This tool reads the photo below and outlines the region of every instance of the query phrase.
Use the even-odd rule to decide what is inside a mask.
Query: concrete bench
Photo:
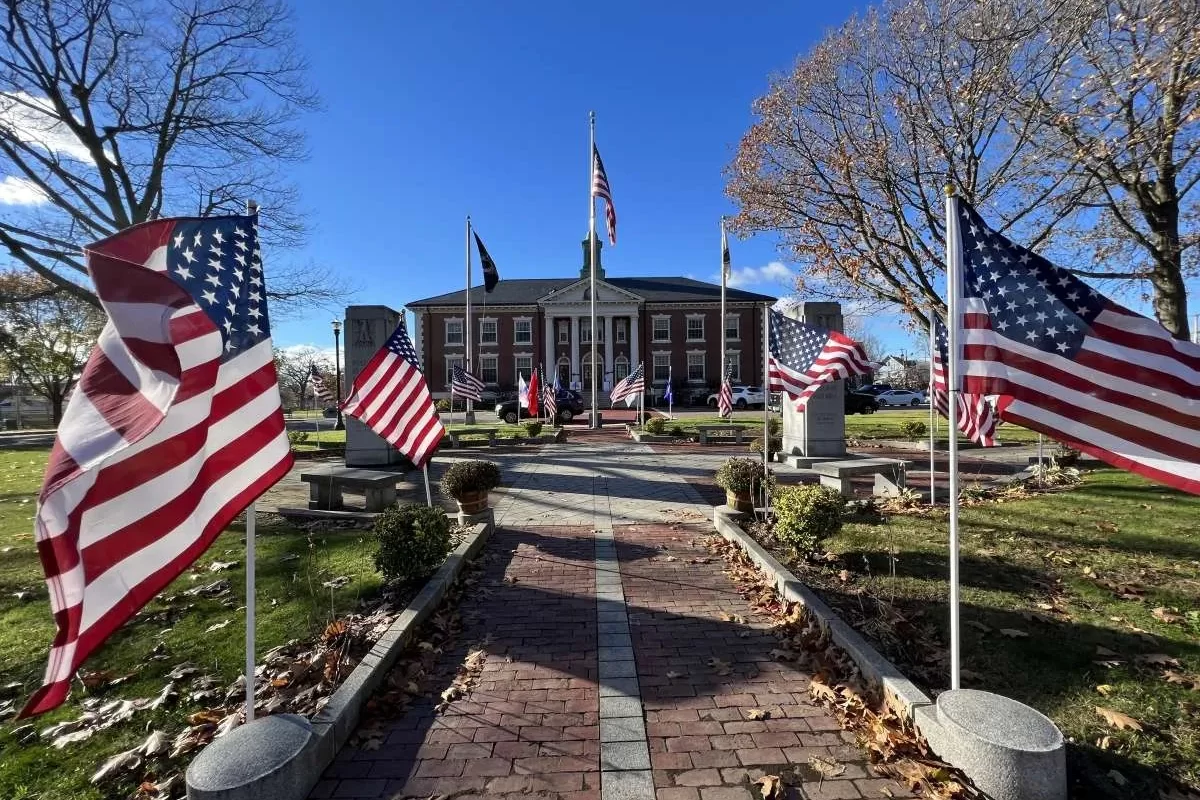
[[[853,493],[850,478],[856,475],[874,474],[886,477],[899,488],[904,488],[907,462],[897,459],[876,458],[815,462],[808,468],[819,475],[821,484],[835,489],[845,497],[852,497]]]
[[[379,471],[336,466],[301,474],[301,480],[310,485],[309,509],[341,511],[344,507],[343,492],[348,491],[354,494],[362,494],[365,499],[364,504],[366,512],[380,512],[396,503],[396,485],[404,478],[404,473]]]
[[[742,444],[742,435],[746,428],[745,426],[724,424],[718,424],[716,425],[698,425],[695,428],[699,436],[699,443],[703,445],[709,444],[709,438],[729,438],[729,434],[733,436],[737,444]]]
[[[458,449],[460,446],[460,437],[486,434],[489,447],[495,446],[496,440],[496,435],[500,429],[498,428],[472,428],[446,431],[450,440],[452,449]]]

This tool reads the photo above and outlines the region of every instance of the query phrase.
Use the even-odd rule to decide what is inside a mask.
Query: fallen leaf
[[[1120,530],[1119,526],[1114,523],[1106,521],[1097,521],[1094,526],[1102,532],[1115,533],[1119,532]]]
[[[208,627],[204,632],[209,633],[222,629],[226,627],[232,623],[232,619],[227,619],[221,622],[216,623]]]
[[[1151,612],[1154,617],[1165,623],[1184,623],[1185,617],[1178,613],[1176,609],[1164,607],[1156,607]]]
[[[1096,691],[1103,696],[1107,696],[1111,694],[1114,690],[1114,686],[1107,684],[1100,684],[1095,687],[1095,691]]]
[[[783,785],[781,779],[778,775],[764,775],[752,783],[760,787],[763,800],[775,800],[782,797],[782,793]]]
[[[140,766],[142,760],[135,748],[115,755],[108,759],[90,778],[91,784],[98,784],[117,774],[135,770]]]
[[[1092,662],[1095,664],[1110,669],[1118,667],[1124,663],[1121,659],[1105,659],[1103,660],[1096,660]]]
[[[1128,780],[1117,770],[1113,769],[1107,773],[1108,777],[1119,787],[1123,787],[1128,784]]]
[[[852,576],[849,570],[843,569],[838,572],[838,578],[843,582],[849,582]]]
[[[1048,603],[1040,602],[1036,604],[1036,608],[1045,611],[1051,611],[1055,610],[1055,605]]]
[[[1118,656],[1119,654],[1112,650],[1102,646],[1097,645],[1095,653],[1097,656],[1108,657]]]
[[[237,566],[239,562],[235,561],[226,562],[218,561],[214,561],[209,568],[209,572],[215,572],[228,570]]]
[[[1160,653],[1152,653],[1135,656],[1135,660],[1139,663],[1155,666],[1180,668],[1181,666],[1178,660],[1166,654]]]
[[[514,576],[506,575],[503,580],[504,583],[512,585],[517,583],[518,579]]]
[[[810,683],[810,695],[816,699],[822,699],[834,702],[838,701],[838,694],[832,687],[820,680],[813,678]]]
[[[682,676],[682,674],[676,671],[671,670],[666,673],[666,677],[669,679],[674,679],[678,678]]]
[[[751,709],[747,711],[747,719],[752,721],[769,719],[771,713],[767,710],[761,709]]]
[[[351,582],[351,578],[348,576],[339,576],[327,581],[323,582],[322,586],[326,588],[335,589],[342,588]]]
[[[769,651],[769,655],[772,659],[786,661],[795,661],[797,657],[797,654],[791,651],[776,648]]]
[[[837,777],[846,772],[846,766],[833,760],[814,756],[809,760],[809,765],[825,779],[829,779]]]
[[[706,664],[710,667],[720,676],[728,676],[731,672],[730,664],[715,657],[707,659]]]
[[[1001,635],[1012,638],[1026,638],[1030,635],[1026,632],[1018,629],[1008,628],[1003,628],[998,631]]]
[[[993,629],[989,626],[977,620],[968,620],[965,624],[978,630],[983,633],[990,633]]]
[[[1132,717],[1121,712],[1104,707],[1096,706],[1095,711],[1111,726],[1119,730],[1123,730],[1128,729],[1140,732],[1144,730],[1142,724]]]

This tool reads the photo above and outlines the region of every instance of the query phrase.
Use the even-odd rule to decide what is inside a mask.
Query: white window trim
[[[533,344],[534,333],[534,329],[532,317],[515,317],[513,320],[513,341],[514,345],[523,345],[528,346]],[[524,322],[529,323],[529,341],[519,341],[517,337],[518,329],[518,324]]]
[[[657,384],[665,384],[667,379],[661,379],[654,377],[654,370],[656,366],[653,359],[658,356],[666,356],[668,369],[671,367],[671,351],[653,351],[651,354],[651,382]]]
[[[739,368],[736,377],[733,379],[739,383],[745,383],[742,381],[741,360],[740,356],[742,351],[738,350],[726,350],[725,368],[728,369],[729,361],[730,357],[732,356],[737,358]]]
[[[670,323],[672,315],[666,314],[660,315],[651,315],[651,342],[654,344],[671,344],[671,327]],[[664,318],[667,322],[667,338],[663,339],[656,338],[656,321]]]
[[[685,355],[685,366],[687,378],[686,379],[689,384],[704,384],[707,380],[707,362],[705,350],[688,350]],[[690,364],[687,359],[693,355],[697,355],[701,356],[701,361],[702,377],[697,379],[691,377],[690,368]]]
[[[614,320],[614,342],[618,344],[624,344],[628,343],[628,320],[624,319]]]
[[[571,331],[570,320],[556,320],[557,332],[557,344],[570,344]]]
[[[445,358],[445,382],[448,387],[452,382],[452,373],[455,366],[461,367],[465,369],[465,355],[447,355]]]
[[[580,344],[591,344],[590,330],[586,329],[585,324],[590,328],[591,317],[580,317],[579,327]],[[597,333],[596,344],[604,344],[605,317],[600,316],[596,316],[597,328]]]
[[[478,343],[481,345],[498,345],[500,340],[498,319],[493,317],[491,318],[479,318],[479,339]],[[485,342],[483,337],[484,331],[484,324],[489,322],[495,324],[496,337],[495,341],[489,342]]]
[[[706,341],[705,336],[704,324],[705,318],[705,314],[687,314],[685,322],[685,342],[702,342]],[[698,338],[691,335],[690,328],[690,323],[694,320],[699,320],[700,324],[700,335]]]
[[[621,379],[630,374],[632,367],[629,358],[623,354],[614,357],[612,367],[612,378],[614,382]],[[624,367],[624,375],[620,378],[617,377],[618,366]]]
[[[444,326],[443,345],[446,347],[453,347],[457,348],[464,347],[466,339],[466,332],[463,318],[459,317],[444,318]],[[448,340],[448,336],[450,323],[456,322],[459,324],[461,341],[452,344]]]
[[[484,363],[488,361],[494,362],[494,367],[496,374],[496,380],[492,382],[487,382],[487,385],[495,386],[499,385],[499,359],[498,355],[492,354],[479,356],[480,365],[479,366],[479,376],[482,380],[484,371]]]
[[[726,318],[724,331],[726,337],[726,341],[740,341],[740,331],[741,327],[740,322],[740,314],[736,313],[727,313]],[[737,330],[737,335],[731,337],[728,335],[729,321],[733,321]]]
[[[517,366],[517,360],[524,358],[529,359],[530,365],[530,375],[525,376],[528,382],[533,369],[537,366],[534,362],[532,352],[521,352],[513,354],[514,373],[518,376],[522,375]]]

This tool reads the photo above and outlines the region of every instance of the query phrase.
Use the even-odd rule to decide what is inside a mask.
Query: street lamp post
[[[335,373],[336,413],[335,430],[343,430],[345,427],[341,406],[342,399],[341,388],[340,357],[340,343],[341,321],[334,319],[331,324],[335,341]]]

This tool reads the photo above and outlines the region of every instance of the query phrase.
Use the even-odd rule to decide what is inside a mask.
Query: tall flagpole
[[[723,215],[720,219],[720,248],[721,252],[720,256],[721,292],[720,300],[721,306],[720,323],[721,333],[721,346],[720,369],[719,377],[723,384],[726,379],[727,341],[726,334],[727,330],[726,313],[726,281],[727,283],[725,257],[726,245],[725,220]],[[728,419],[732,422],[732,412]]]
[[[959,611],[960,601],[959,552],[958,422],[957,418],[960,374],[959,354],[961,317],[960,297],[961,241],[957,216],[957,201],[953,186],[946,185],[946,261],[948,305],[948,395],[949,476],[950,620],[951,646],[951,689],[960,689],[960,655],[961,637]]]
[[[595,159],[595,111],[589,113],[589,149],[588,153],[589,165],[588,185],[589,207],[590,287],[589,293],[590,301],[590,327],[589,331],[591,363],[591,411],[590,428],[597,428],[597,338],[596,305],[596,262],[597,256],[596,223],[594,187]]]
[[[475,375],[473,368],[473,346],[472,341],[473,335],[470,292],[472,287],[471,224],[471,218],[467,214],[466,221],[465,246],[466,280],[466,301],[464,338],[465,342],[466,366],[468,373]],[[472,398],[466,398],[466,409],[464,419],[464,424],[470,425],[475,423],[473,404]]]
[[[764,508],[769,510],[770,506],[769,489],[769,483],[765,481],[769,467],[769,421],[770,417],[769,404],[770,395],[769,374],[769,319],[770,307],[764,304],[763,309],[763,368],[762,385],[764,389],[763,415],[763,455],[764,477]],[[781,395],[781,405],[783,400]]]
[[[246,525],[246,612],[245,635],[245,720],[247,724],[254,720],[255,704],[256,617],[256,506],[252,501],[245,511]],[[248,200],[246,204],[246,215],[253,217],[258,213],[258,205],[254,200]]]
[[[935,477],[936,473],[935,450],[935,411],[934,396],[935,388],[933,367],[936,343],[935,338],[935,321],[936,310],[931,308],[929,323],[929,381],[928,385],[929,419],[928,425],[929,433],[930,467],[930,507],[936,504]]]

